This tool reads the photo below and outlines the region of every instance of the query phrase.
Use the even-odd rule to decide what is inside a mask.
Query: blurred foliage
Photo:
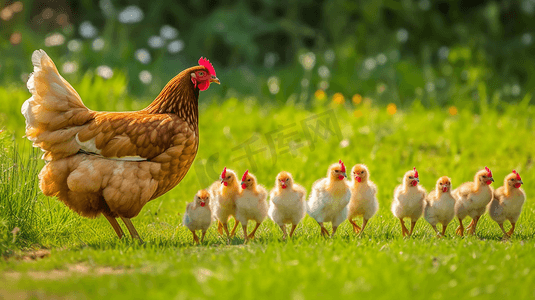
[[[211,59],[223,84],[221,88],[208,90],[207,94],[225,97],[253,94],[263,100],[310,103],[316,90],[323,89],[329,97],[338,92],[348,98],[356,94],[371,98],[380,103],[410,104],[416,99],[426,106],[452,105],[474,107],[483,102],[501,101],[516,102],[523,98],[535,84],[534,60],[535,0],[469,2],[465,1],[396,0],[330,0],[275,1],[271,0],[235,1],[226,0],[216,1],[128,1],[100,0],[98,6],[92,1],[57,1],[29,0],[24,2],[0,1],[2,24],[0,28],[0,81],[20,84],[31,70],[30,56],[33,50],[43,48],[49,53],[67,79],[76,86],[87,74],[94,77],[98,66],[105,65],[115,70],[115,74],[127,74],[128,93],[140,96],[154,96],[169,79],[181,70],[194,64],[201,55]],[[160,48],[148,46],[150,39],[164,36],[165,24],[178,29],[178,36],[163,40]],[[94,26],[96,34],[83,38],[82,24]],[[124,19],[126,12],[140,12],[141,18]],[[77,67],[69,74],[64,64],[75,62]],[[56,37],[56,46],[46,45],[45,38]],[[143,83],[141,71],[148,71],[150,79]],[[18,12],[14,11],[14,3],[23,3],[23,8]],[[467,99],[474,101],[461,103],[458,99]],[[172,42],[177,50],[169,52]]]

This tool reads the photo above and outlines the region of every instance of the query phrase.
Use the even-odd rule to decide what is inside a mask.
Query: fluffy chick
[[[290,237],[292,237],[295,230],[300,221],[303,219],[306,213],[306,189],[293,181],[293,177],[290,173],[283,171],[278,174],[275,181],[275,186],[270,193],[270,199],[271,199],[268,212],[269,217],[278,225],[279,225],[283,233],[283,239],[287,238],[286,223],[291,223],[292,227],[290,233]]]
[[[231,216],[235,216],[236,206],[236,199],[240,192],[240,188],[236,174],[233,170],[224,168],[219,180],[213,183],[210,188],[210,193],[214,201],[212,209],[213,209],[213,215],[218,221],[218,232],[223,235],[223,229],[227,236],[233,236],[238,225],[237,220],[230,234],[228,230],[228,221]]]
[[[332,235],[334,235],[339,225],[347,218],[348,212],[348,206],[351,196],[351,192],[345,178],[347,177],[345,167],[341,160],[337,163],[333,164],[328,168],[327,177],[318,180],[313,184],[307,207],[307,211],[310,216],[317,221],[321,229],[322,236],[328,236],[329,234],[323,223],[331,221],[333,229]]]
[[[403,236],[411,236],[413,232],[416,223],[422,214],[424,202],[426,195],[425,189],[419,185],[419,176],[415,167],[413,170],[406,172],[403,179],[403,183],[396,187],[394,193],[394,198],[391,209],[393,214],[400,220]],[[402,218],[411,218],[411,226],[410,231],[407,229]]]
[[[436,188],[428,194],[424,205],[424,219],[431,224],[437,235],[437,237],[444,236],[447,227],[453,218],[455,213],[455,200],[451,193],[451,179],[446,176],[437,179]],[[442,230],[441,235],[438,231],[436,226],[438,223],[442,224]]]
[[[348,209],[348,221],[352,224],[354,232],[358,234],[364,231],[369,219],[377,212],[379,205],[377,198],[376,199],[377,187],[373,182],[369,180],[369,172],[367,167],[362,164],[357,164],[352,169],[351,173],[352,177],[349,186],[351,193],[351,197]],[[363,222],[362,227],[359,227],[353,219],[358,216],[363,216]]]
[[[236,220],[242,223],[242,225],[244,236],[244,242],[251,238],[254,238],[256,232],[262,222],[266,217],[268,212],[267,191],[262,185],[257,184],[257,178],[247,170],[242,177],[241,186],[242,189],[236,200]],[[247,226],[248,220],[253,220],[257,223],[251,234],[247,235]]]
[[[486,207],[493,197],[493,191],[490,185],[494,181],[491,170],[486,167],[484,169],[479,171],[475,174],[474,181],[464,183],[452,192],[453,197],[456,199],[455,212],[460,224],[456,230],[456,233],[462,237],[464,234],[464,227],[462,221],[466,216],[470,216],[473,219],[467,228],[469,234],[475,234],[477,223],[480,217],[484,214]]]
[[[187,204],[185,213],[183,217],[183,225],[187,227],[191,231],[193,235],[194,242],[198,244],[203,242],[206,233],[211,223],[210,195],[207,190],[201,190],[197,192],[194,198],[194,201]],[[195,230],[202,230],[200,242]]]
[[[505,177],[503,186],[494,191],[494,197],[488,205],[488,211],[491,218],[498,223],[505,237],[509,237],[514,233],[516,222],[520,215],[526,196],[521,186],[523,182],[519,174],[514,170]],[[511,228],[507,233],[502,224],[508,219],[511,224]]]

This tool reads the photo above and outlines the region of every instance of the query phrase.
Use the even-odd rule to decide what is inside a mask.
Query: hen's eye
[[[204,72],[200,71],[202,72],[199,72],[199,76],[204,76]]]

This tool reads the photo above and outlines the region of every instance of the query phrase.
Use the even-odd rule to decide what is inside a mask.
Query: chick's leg
[[[197,235],[196,234],[195,230],[189,230],[192,232],[193,236],[194,244],[199,244],[199,239]]]
[[[115,231],[117,235],[119,238],[120,240],[124,235],[124,233],[116,219],[110,216],[106,215],[104,215],[111,225]]]
[[[441,236],[444,237],[445,235],[446,230],[447,228],[447,224],[442,224],[442,229]]]
[[[402,230],[402,236],[405,237],[409,232],[405,225],[405,224],[402,218],[399,218],[401,224]]]
[[[507,234],[508,236],[512,236],[514,232],[516,223],[511,223],[511,227],[512,226],[508,233]]]
[[[226,223],[219,223],[221,224],[221,228],[225,231],[227,237],[229,237],[230,236],[228,228],[228,224]]]
[[[418,220],[412,221],[412,218],[411,220],[411,226],[410,231],[408,235],[411,236],[413,232],[415,225],[417,221]]]
[[[220,235],[224,234],[223,233],[223,225],[218,219],[218,226],[217,230]]]
[[[498,223],[498,224],[504,235],[504,236],[508,236],[508,233],[505,231],[503,223]]]
[[[281,225],[280,226],[280,227],[283,233],[282,239],[286,239],[287,237],[286,226],[287,225],[283,224]]]
[[[242,223],[243,234],[244,238],[244,243],[246,243],[248,239],[247,230],[247,224]]]
[[[333,226],[333,231],[331,235],[331,237],[333,237],[337,230],[337,227],[339,226]]]
[[[464,236],[464,229],[463,222],[461,218],[458,218],[460,224],[457,228],[456,230],[456,234],[458,234],[460,236]]]
[[[354,220],[350,219],[348,219],[352,226],[353,227],[353,231],[357,234],[361,231],[361,227],[358,226]]]
[[[440,238],[440,235],[436,225],[432,224],[431,225],[433,228],[438,238],[439,236]]]
[[[360,233],[361,233],[361,235],[364,230],[368,222],[368,219],[363,218],[363,222]]]
[[[143,241],[136,230],[132,223],[130,219],[128,218],[121,217],[121,218],[125,224],[130,233],[132,237],[133,238],[138,239],[142,244],[143,242]]]
[[[295,230],[297,226],[297,224],[292,224],[292,227],[290,233],[290,237],[292,237]]]
[[[248,237],[252,239],[256,238],[255,237],[255,234],[257,230],[261,224],[263,222],[257,222],[255,227],[251,233],[250,233]]]
[[[203,230],[202,233],[200,242],[203,243],[204,238],[207,231],[208,230]]]
[[[325,237],[329,236],[329,234],[328,230],[324,227],[323,222],[318,222],[319,226],[320,225],[321,230],[321,234],[324,238]]]
[[[235,219],[235,223],[233,228],[230,233],[230,236],[234,236],[235,234],[235,232],[240,222]],[[227,234],[228,236],[228,231]]]
[[[477,216],[473,218],[471,223],[470,224],[467,228],[468,229],[468,233],[471,235],[475,234],[478,221],[480,217],[481,216]]]

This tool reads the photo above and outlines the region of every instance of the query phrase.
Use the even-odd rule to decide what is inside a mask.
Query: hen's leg
[[[252,232],[250,233],[248,237],[252,239],[256,238],[255,237],[255,234],[257,230],[261,224],[263,222],[256,222],[256,225]]]
[[[514,232],[516,223],[511,223],[511,227],[512,226],[508,233],[507,234],[508,236],[512,236]]]
[[[357,234],[361,231],[361,227],[358,226],[354,220],[350,219],[349,220],[349,221],[351,224],[353,228],[353,231]]]
[[[121,218],[125,224],[130,233],[132,237],[133,238],[138,239],[142,244],[143,242],[143,241],[134,227],[132,223],[129,218],[127,218],[121,217]]]
[[[110,216],[106,215],[104,215],[111,225],[115,231],[119,238],[120,240],[124,235],[124,233],[117,221],[116,219]]]
[[[286,239],[287,238],[286,225],[287,224],[283,224],[281,225],[280,226],[280,227],[283,233],[282,239]]]
[[[456,231],[456,235],[457,234],[460,236],[464,236],[464,229],[463,222],[461,218],[458,218],[458,219],[460,223],[461,224],[457,227]]]
[[[235,223],[233,228],[230,233],[230,236],[234,236],[235,234],[235,232],[240,222],[235,219]],[[228,231],[227,234],[228,236]]]
[[[297,224],[292,224],[292,227],[290,233],[290,237],[292,237],[295,230],[297,226]]]
[[[415,225],[417,221],[416,219],[416,221],[412,221],[412,218],[411,220],[411,227],[410,231],[408,235],[411,236],[413,232]]]

